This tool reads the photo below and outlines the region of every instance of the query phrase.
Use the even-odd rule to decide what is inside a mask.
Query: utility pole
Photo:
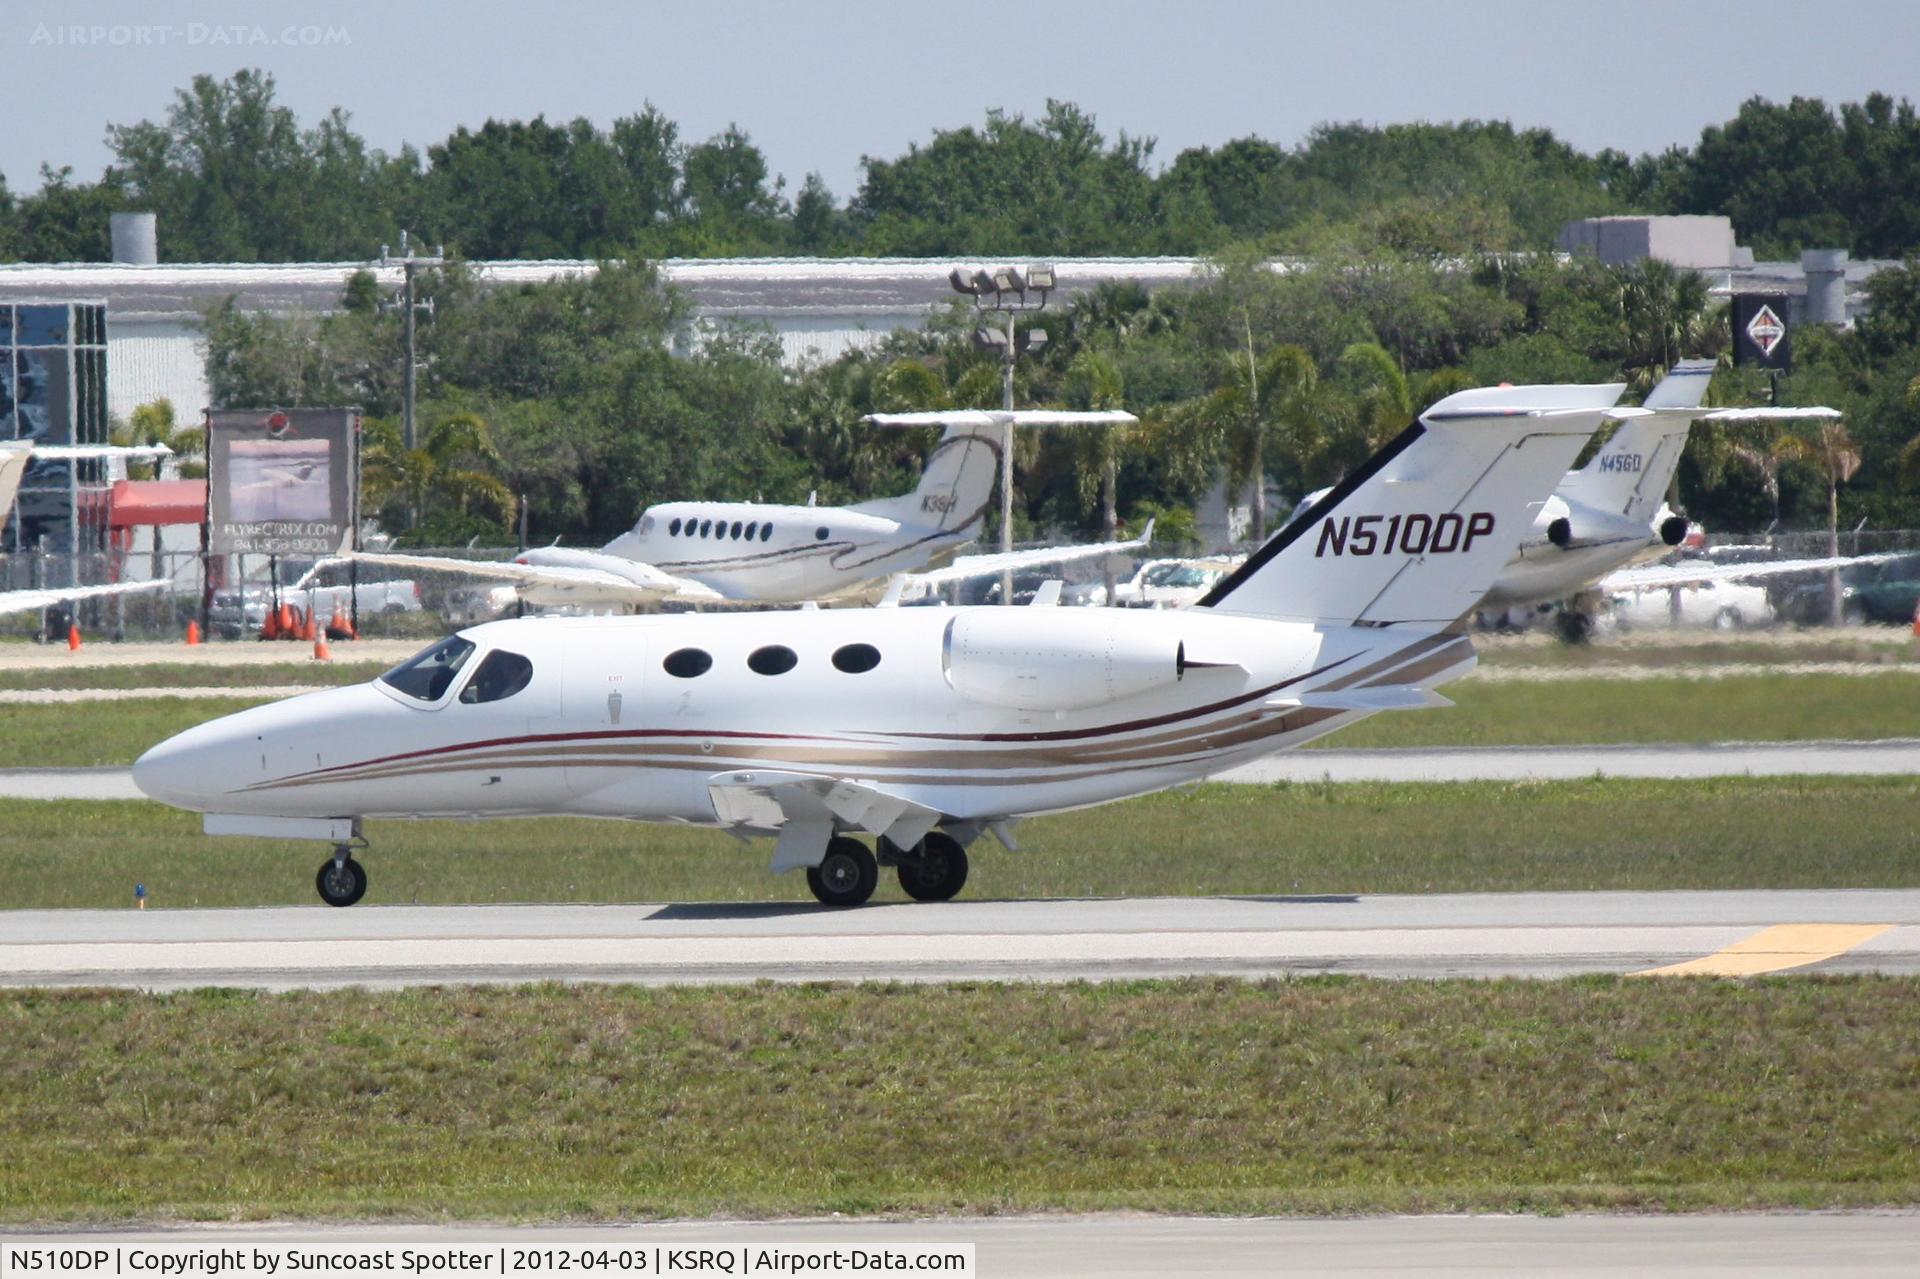
[[[433,300],[420,301],[417,296],[416,277],[419,268],[443,266],[445,259],[443,246],[430,256],[417,256],[410,245],[408,232],[403,230],[400,237],[401,251],[398,262],[403,272],[403,286],[401,296],[395,304],[404,312],[405,361],[403,371],[403,442],[406,453],[410,455],[417,449],[416,399],[418,362],[416,344],[416,313],[421,310],[433,311]],[[419,516],[409,489],[408,528],[414,527]],[[381,245],[381,266],[391,266],[394,261],[385,245]]]

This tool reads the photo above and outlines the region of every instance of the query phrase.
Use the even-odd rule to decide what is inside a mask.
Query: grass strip
[[[722,1214],[979,1213],[1117,1209],[1246,1214],[1831,1208],[1920,1202],[1918,981],[1908,978],[1406,983],[1323,978],[1259,983],[1216,980],[1039,986],[973,984],[648,989],[600,986],[272,994],[215,990],[166,995],[31,991],[0,994],[0,1149],[0,1221],[332,1217],[581,1219]]]
[[[1920,779],[1823,777],[1660,781],[1621,779],[1528,783],[1211,785],[1028,822],[1019,828],[1020,852],[977,843],[967,893],[971,898],[1539,890],[1901,887],[1920,886]],[[766,874],[767,840],[748,848],[716,831],[578,819],[523,819],[486,822],[369,822],[369,902],[652,901],[811,901],[801,876]],[[316,844],[203,836],[198,817],[140,801],[0,801],[9,852],[0,859],[0,902],[10,907],[125,907],[137,882],[147,885],[154,908],[304,904],[313,900],[312,875],[326,853]],[[893,875],[883,875],[878,899],[904,900]]]
[[[1920,735],[1920,681],[1907,673],[1865,675],[1807,674],[1726,677],[1710,680],[1660,677],[1623,682],[1602,677],[1545,683],[1460,681],[1443,690],[1457,705],[1441,710],[1381,713],[1307,748],[1576,745],[1651,742],[1869,740]],[[238,699],[185,700],[156,697],[89,703],[0,705],[0,742],[32,744],[0,766],[76,767],[127,764],[165,736],[256,702]],[[278,679],[279,666],[248,669],[253,683]]]
[[[363,682],[373,678],[392,663],[371,662],[331,663],[293,661],[268,664],[158,663],[123,666],[103,666],[22,670],[0,670],[0,690],[149,689],[157,692],[174,687],[212,688],[305,685],[324,687]]]
[[[1483,663],[1498,667],[1546,667],[1569,670],[1592,669],[1600,672],[1613,667],[1675,667],[1678,674],[1699,666],[1762,665],[1808,662],[1839,662],[1875,665],[1911,663],[1920,659],[1920,643],[1903,628],[1886,627],[1863,633],[1836,635],[1809,632],[1775,631],[1747,637],[1725,637],[1704,631],[1675,636],[1655,635],[1605,639],[1596,643],[1571,645],[1556,641],[1481,635],[1474,638]]]

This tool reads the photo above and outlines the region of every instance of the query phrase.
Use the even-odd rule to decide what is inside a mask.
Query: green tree
[[[472,412],[457,412],[430,422],[415,450],[406,450],[399,423],[392,419],[370,419],[363,423],[362,485],[364,499],[374,510],[397,506],[405,511],[405,526],[411,530],[427,525],[427,542],[466,540],[476,527],[497,534],[512,523],[516,508],[513,493],[497,474],[501,461],[485,422]]]

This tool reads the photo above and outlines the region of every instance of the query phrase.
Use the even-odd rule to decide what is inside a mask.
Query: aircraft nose
[[[209,790],[207,780],[211,772],[201,729],[192,729],[165,740],[148,750],[136,760],[132,768],[132,780],[140,791],[154,800],[181,808],[198,808],[198,802]]]

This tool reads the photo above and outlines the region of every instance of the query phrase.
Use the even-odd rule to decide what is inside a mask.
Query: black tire
[[[338,864],[330,857],[320,868],[316,876],[316,888],[323,901],[333,907],[347,907],[356,904],[365,894],[369,882],[364,868],[351,857]]]
[[[915,851],[916,855],[899,861],[897,871],[900,885],[909,897],[922,902],[948,901],[957,895],[967,882],[970,864],[966,850],[952,836],[936,831],[930,833]]]
[[[878,884],[878,865],[875,856],[865,845],[851,838],[842,836],[831,839],[820,866],[810,868],[806,871],[809,888],[820,902],[831,907],[842,908],[859,906],[869,900]]]
[[[1730,606],[1719,611],[1713,619],[1712,628],[1717,631],[1724,632],[1735,632],[1744,629],[1744,619],[1737,609]]]

